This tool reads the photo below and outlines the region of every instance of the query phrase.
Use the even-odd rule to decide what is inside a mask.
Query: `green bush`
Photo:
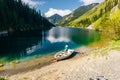
[[[7,80],[5,79],[1,77],[0,76],[0,80]]]

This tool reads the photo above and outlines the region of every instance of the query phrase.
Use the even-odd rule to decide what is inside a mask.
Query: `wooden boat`
[[[54,57],[56,60],[62,60],[67,58],[72,55],[72,53],[75,51],[70,49],[67,51],[61,51],[55,54]]]

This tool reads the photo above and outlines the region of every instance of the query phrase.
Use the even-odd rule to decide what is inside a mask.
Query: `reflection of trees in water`
[[[42,40],[45,40],[43,38],[48,34],[44,32],[43,36],[42,34],[39,30],[39,32],[33,33],[30,34],[30,32],[26,33],[28,32],[24,32],[20,34],[20,33],[17,34],[13,34],[9,36],[5,37],[1,37],[0,40],[0,54],[1,52],[0,57],[7,57],[12,59],[13,58],[20,58],[24,57],[28,55],[28,52],[34,48],[35,48],[35,46],[39,44],[42,45]]]
[[[100,36],[98,32],[92,30],[88,30],[84,29],[85,30],[80,29],[82,30],[77,30],[74,32],[70,32],[73,33],[71,37],[71,41],[72,39],[76,44],[80,44],[87,45],[91,43],[91,42],[98,41]]]
[[[18,58],[16,59],[23,58],[29,56],[40,55],[44,55],[48,54],[52,52],[63,50],[64,46],[66,43],[66,42],[70,44],[70,48],[74,48],[80,45],[86,45],[92,42],[99,40],[100,35],[94,31],[84,29],[70,28],[53,28],[49,31],[41,31],[25,32],[21,33],[17,32],[13,34],[10,34],[10,36],[0,38],[0,57],[8,57],[8,60],[11,60],[13,58]]]

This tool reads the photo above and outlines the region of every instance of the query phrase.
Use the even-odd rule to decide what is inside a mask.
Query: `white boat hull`
[[[65,59],[72,55],[72,53],[75,51],[70,49],[67,51],[61,51],[55,54],[54,57],[55,59],[60,60]]]

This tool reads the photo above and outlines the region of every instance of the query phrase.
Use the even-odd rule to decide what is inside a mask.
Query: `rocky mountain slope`
[[[64,17],[55,24],[59,25],[64,26],[68,25],[68,23],[76,19],[81,16],[85,13],[90,10],[97,5],[98,5],[98,3],[94,3],[89,5],[83,6],[82,6],[73,11],[72,13]]]
[[[62,16],[58,15],[59,14],[56,14],[52,15],[52,16],[47,18],[50,22],[54,24],[61,19],[62,19]]]

